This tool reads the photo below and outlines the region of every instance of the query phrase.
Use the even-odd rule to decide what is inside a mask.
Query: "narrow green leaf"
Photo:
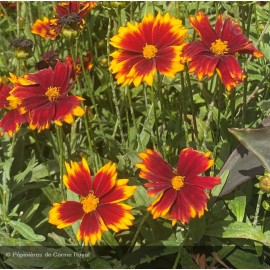
[[[11,226],[22,235],[25,239],[33,241],[37,241],[38,242],[46,240],[44,239],[46,238],[42,235],[37,235],[30,226],[24,223],[18,221],[14,221],[13,220],[9,221],[9,223],[10,227]]]

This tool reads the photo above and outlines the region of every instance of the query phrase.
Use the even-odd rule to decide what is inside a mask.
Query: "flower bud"
[[[266,175],[265,175],[261,177],[260,178],[259,186],[262,191],[269,193],[270,191],[270,176]]]
[[[33,53],[33,48],[34,44],[30,39],[26,39],[21,37],[22,38],[18,38],[11,41],[11,46],[13,46],[15,50],[15,54],[16,58],[21,59],[25,59],[31,57],[31,56]]]

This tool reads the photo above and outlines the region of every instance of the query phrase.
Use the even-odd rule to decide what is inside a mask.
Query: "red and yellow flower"
[[[244,53],[251,54],[255,57],[263,57],[263,54],[256,49],[243,33],[241,29],[237,23],[233,22],[230,18],[226,17],[224,23],[221,15],[218,16],[215,28],[212,28],[207,17],[201,11],[195,16],[190,16],[190,22],[201,38],[201,41],[197,40],[188,44],[184,49],[183,55],[183,59],[189,63],[189,72],[194,72],[200,81],[205,76],[209,77],[213,76],[215,70],[228,91],[235,87],[242,82],[245,77],[240,65],[236,58],[236,55]]]
[[[141,169],[139,175],[140,177],[149,181],[145,186],[150,197],[158,196],[151,205],[147,208],[152,214],[154,219],[161,217],[161,216],[172,220],[173,225],[178,221],[183,223],[187,223],[196,216],[201,217],[207,209],[207,204],[206,202],[209,197],[205,190],[206,189],[210,190],[216,185],[220,183],[220,177],[201,176],[200,174],[203,173],[211,167],[214,161],[209,158],[211,152],[203,153],[191,148],[186,148],[180,152],[176,170],[166,163],[157,151],[148,149],[144,152],[139,154],[143,162],[137,164],[137,167]]]
[[[61,2],[56,5],[55,9],[56,15],[53,19],[49,19],[46,17],[43,18],[43,20],[38,19],[32,26],[32,33],[39,35],[44,38],[48,38],[53,40],[61,33],[67,38],[77,37],[85,22],[84,18],[89,11],[96,7],[97,3],[94,1],[71,1],[67,2]]]
[[[109,43],[118,49],[110,55],[113,59],[110,64],[110,70],[116,74],[117,83],[120,84],[127,85],[132,83],[136,86],[140,85],[141,82],[145,82],[149,85],[152,86],[155,73],[158,71],[168,77],[175,77],[176,73],[183,70],[184,66],[180,62],[181,58],[180,57],[187,33],[187,29],[182,25],[182,21],[172,17],[167,13],[163,16],[159,13],[156,17],[150,14],[146,15],[141,23],[135,23],[135,25],[129,23],[124,27],[120,27],[117,35],[113,36]]]
[[[133,216],[131,213],[131,207],[121,202],[126,200],[132,196],[136,189],[136,186],[127,186],[128,180],[126,179],[117,180],[116,164],[110,162],[99,170],[93,180],[88,166],[87,161],[83,158],[81,163],[74,162],[66,163],[67,174],[63,178],[64,183],[68,189],[80,196],[80,201],[63,201],[60,203],[54,203],[52,208],[49,212],[49,222],[55,225],[60,229],[69,226],[78,220],[82,220],[77,236],[78,240],[83,240],[86,246],[89,242],[94,245],[97,241],[101,240],[101,233],[110,229],[116,232],[127,229],[132,225]]]
[[[12,86],[8,86],[6,85],[0,84],[0,107],[1,109],[5,108],[7,111],[4,115],[0,122],[0,127],[2,128],[1,135],[3,136],[5,132],[10,136],[11,136],[16,132],[18,131],[21,125],[21,124],[25,123],[29,120],[28,119],[26,114],[20,114],[18,108],[20,104],[20,102],[18,99],[14,99],[11,101],[8,100]]]
[[[84,114],[84,110],[79,106],[83,98],[78,96],[68,95],[75,81],[71,82],[70,81],[74,72],[73,64],[66,60],[66,64],[59,61],[55,66],[54,70],[50,67],[31,74],[27,74],[22,77],[17,77],[12,74],[10,79],[14,86],[8,99],[11,103],[17,101],[19,104],[18,110],[23,114],[27,113],[29,118],[29,125],[30,129],[38,129],[38,131],[49,128],[51,121],[53,121],[58,125],[62,125],[63,120],[71,125],[74,121],[73,116],[81,116]]]

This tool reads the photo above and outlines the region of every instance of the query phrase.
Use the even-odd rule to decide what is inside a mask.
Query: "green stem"
[[[196,146],[197,148],[198,146],[198,133],[196,117],[195,109],[194,104],[192,89],[191,84],[190,77],[186,66],[186,75],[188,86],[189,92],[189,96],[191,104],[192,117],[193,123],[194,139]]]
[[[215,102],[217,92],[218,88],[217,85],[218,85],[217,83],[213,93],[212,100],[209,106],[209,110],[207,115],[206,126],[205,131],[204,129],[202,145],[203,150],[207,150],[206,143],[207,135],[210,129],[210,125],[212,120],[213,113]]]
[[[127,253],[130,253],[133,249],[135,245],[137,238],[143,226],[143,225],[149,216],[150,214],[150,212],[146,212],[139,225],[136,232],[135,233],[135,234],[129,247]]]
[[[154,123],[156,134],[157,139],[157,143],[158,149],[161,153],[163,156],[163,152],[162,150],[160,136],[158,124],[157,109],[157,102],[156,100],[154,90],[152,85],[151,90],[151,100],[153,105],[154,115],[155,122]]]
[[[183,121],[184,133],[185,135],[186,147],[189,147],[190,143],[189,142],[189,135],[188,131],[187,118],[186,104],[185,100],[186,101],[185,93],[184,88],[185,90],[184,78],[183,73],[180,73],[181,83],[181,90],[180,94],[181,102],[181,114],[182,112],[181,118]]]
[[[247,81],[248,80],[244,79],[243,99],[243,103],[242,108],[243,108],[242,112],[242,116],[241,127],[244,128],[245,126],[246,115],[247,105]]]
[[[261,193],[259,193],[257,203],[254,217],[253,226],[256,227],[257,225],[258,220],[259,216],[259,213],[262,200],[263,194]]]
[[[262,222],[262,232],[264,232],[265,228],[265,224],[266,216],[268,211],[264,209],[264,212]]]
[[[135,116],[133,107],[131,97],[130,91],[127,86],[125,89],[125,94],[126,94],[128,98],[129,106],[132,118],[133,123],[136,131],[136,136],[139,144],[140,150],[144,150],[142,148],[142,143],[140,138],[140,134],[139,134]]]
[[[185,243],[187,240],[189,236],[189,232],[188,230],[182,242],[180,243],[177,255],[173,266],[172,269],[177,269],[178,264],[181,257],[181,253],[183,248],[184,248]]]
[[[123,146],[126,146],[126,144],[123,131],[121,116],[119,108],[115,87],[113,80],[113,78],[111,72],[109,73],[110,79],[110,85],[112,90],[113,98],[113,102],[115,106],[116,114],[118,122],[120,134],[121,140]],[[109,40],[111,28],[111,18],[109,15],[109,19],[107,33],[107,48],[108,62],[110,61],[109,57],[110,53],[110,47]]]
[[[63,199],[65,199],[65,192],[63,181],[64,164],[64,153],[63,136],[63,131],[61,126],[56,126],[56,133],[57,137],[58,151],[59,155],[58,160],[60,172],[60,179],[62,195]]]

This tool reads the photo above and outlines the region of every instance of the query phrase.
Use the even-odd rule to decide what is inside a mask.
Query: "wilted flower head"
[[[55,66],[59,60],[58,53],[53,50],[51,50],[47,52],[42,56],[42,60],[36,63],[36,68],[39,70],[44,69],[50,67],[53,69],[55,68]]]
[[[33,51],[33,48],[34,44],[32,41],[32,40],[21,37],[19,38],[17,38],[11,41],[11,46],[13,46],[15,51],[15,56],[19,59],[24,59],[28,58],[32,55]]]
[[[86,14],[96,6],[96,2],[90,1],[72,1],[68,2],[62,2],[58,3],[54,9],[56,13],[55,17],[53,19],[49,19],[45,17],[41,20],[38,19],[32,26],[32,33],[37,34],[45,38],[55,39],[60,33],[65,37],[69,39],[74,38],[78,36],[80,31],[85,23],[84,18]]]

